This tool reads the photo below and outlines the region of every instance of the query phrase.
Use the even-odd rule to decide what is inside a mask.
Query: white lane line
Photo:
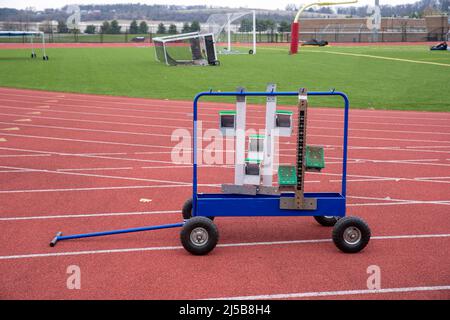
[[[0,166],[0,168],[10,169],[23,170],[27,170],[31,172],[51,173],[58,174],[70,175],[79,176],[83,176],[101,178],[109,179],[128,180],[135,181],[154,182],[161,183],[178,184],[191,185],[191,182],[172,181],[155,179],[149,179],[129,177],[115,176],[106,175],[92,174],[73,172],[57,171],[53,170],[41,169],[26,168],[20,167]]]
[[[414,178],[391,177],[378,176],[358,175],[351,174],[347,174],[347,178],[350,180],[352,178],[361,178],[365,179],[372,180],[376,179],[380,181],[397,181],[395,182],[404,181],[420,182],[435,183],[442,183],[446,184],[450,183],[449,181],[431,180],[417,180]],[[308,174],[312,175],[331,176],[335,176],[342,177],[342,174],[334,173],[329,173],[323,172],[319,173],[313,172],[308,172]],[[335,182],[340,180],[333,180]]]
[[[225,297],[217,298],[201,299],[204,300],[264,300],[281,299],[304,298],[335,296],[367,295],[377,294],[400,293],[422,292],[435,291],[445,291],[450,290],[450,285],[446,285],[442,286],[434,286],[412,287],[393,288],[389,288],[373,290],[368,289],[358,290],[327,291],[294,293],[280,294],[252,295],[254,296],[243,296]]]
[[[176,129],[180,128],[191,129],[191,126],[176,126],[153,124],[144,124],[124,122],[111,121],[91,120],[83,119],[83,122],[90,123],[96,123],[107,124],[120,125],[131,126],[159,128],[171,128]],[[43,116],[32,116],[32,118],[57,120],[77,122],[81,121],[77,118],[77,119],[64,118]],[[341,124],[343,122],[341,121],[326,120],[322,119],[318,120],[310,119],[311,122],[316,122],[320,123],[324,122]],[[442,127],[447,128],[447,126],[433,125],[414,124],[414,126],[438,127]],[[406,124],[388,123],[385,125],[406,126],[410,127],[412,124]],[[0,115],[13,116],[21,116],[20,114],[0,113]],[[370,122],[362,122],[352,121],[353,124],[374,124]],[[216,123],[213,121],[201,121],[207,123]],[[343,129],[339,127],[340,128],[331,128],[338,130]],[[411,131],[411,133],[415,133],[415,131]],[[371,130],[370,128],[365,130]],[[10,107],[13,108],[18,108],[16,107]],[[357,128],[353,130],[358,130]],[[384,131],[383,129],[379,131]]]
[[[400,130],[379,129],[359,128],[350,128],[349,130],[350,132],[357,131],[370,132],[393,133],[398,133],[417,134],[422,135],[426,134],[439,135],[450,135],[450,132],[437,132],[422,131]],[[24,124],[21,126],[35,127],[39,127],[56,129],[67,130],[82,131],[105,132],[125,134],[146,135],[153,135],[148,133],[126,132],[120,131],[100,130],[85,128],[77,128],[61,126],[52,126],[40,125],[28,124]],[[342,130],[342,127],[333,127],[309,126],[310,129],[329,130]],[[146,126],[154,127],[169,128],[179,128],[180,126],[161,125],[147,124]],[[59,119],[63,121],[74,121],[79,119],[56,118],[52,119]],[[110,123],[106,121],[97,121],[93,120],[89,121],[83,120],[83,122]],[[1,115],[14,116],[21,116],[16,114],[1,113]],[[201,114],[204,116],[217,117],[217,114],[206,114],[208,115]],[[1,123],[7,125],[14,125],[14,123],[8,122],[0,122]],[[53,117],[42,117],[31,117],[34,118],[42,118],[49,119]],[[132,124],[128,123],[123,123],[125,125],[140,125],[135,123]],[[320,120],[315,120],[311,120],[311,121],[320,123]],[[209,123],[212,122],[211,120],[203,122]],[[112,122],[116,124],[122,124],[117,122]],[[17,107],[7,107],[10,108],[19,108]],[[174,121],[179,120],[177,119],[173,119]],[[186,119],[182,119],[183,121]]]
[[[389,130],[377,129],[357,128],[351,128],[350,127],[349,132],[356,131],[373,132],[390,133],[403,133],[412,134],[410,133],[422,135],[427,134],[436,135],[434,134],[441,135],[450,135],[450,132],[431,132],[427,131],[425,132],[421,131],[417,131],[397,130]],[[343,129],[341,128],[319,127],[316,126],[309,126],[307,127],[313,129],[328,130],[332,130]]]
[[[63,138],[44,136],[29,135],[11,134],[1,134],[7,136],[12,136],[21,138],[42,139],[62,141],[78,142],[85,143],[101,144],[114,145],[127,146],[136,147],[167,148],[173,149],[173,146],[154,145],[142,144],[127,143],[98,140],[89,140],[79,139]]]
[[[40,153],[45,152],[49,154],[61,156],[71,156],[87,158],[104,159],[112,160],[125,161],[140,162],[151,163],[168,164],[173,165],[173,161],[163,161],[155,160],[143,159],[125,158],[113,157],[103,156],[99,156],[87,154],[62,153],[58,152],[43,151],[26,149],[12,148],[0,147],[0,150],[5,150],[22,151]]]
[[[49,189],[32,189],[10,190],[0,190],[0,194],[21,193],[25,193],[56,192],[64,192],[85,191],[108,190],[136,189],[159,188],[192,188],[192,186],[187,184],[164,184],[162,185],[154,185],[132,186],[106,187],[101,187],[79,188],[71,188]],[[212,184],[198,184],[198,186],[204,187],[221,188],[221,185],[217,184],[216,185]]]
[[[390,202],[404,203],[425,204],[433,204],[446,205],[450,205],[450,200],[424,200],[426,201],[420,200],[419,200],[397,199],[388,197],[384,198],[373,197],[355,196],[347,196],[347,198],[357,199],[366,200],[385,201]]]
[[[142,215],[163,214],[176,213],[180,213],[180,210],[176,210],[170,211],[154,211],[134,212],[112,213],[86,214],[72,214],[62,215],[32,216],[12,217],[8,217],[0,218],[0,221],[10,221],[31,220],[54,219],[75,218],[96,217],[113,216]],[[359,203],[347,204],[347,207],[353,207],[376,206],[393,206],[404,205],[427,204],[433,204],[437,205],[444,204],[450,205],[450,201],[448,202],[442,201],[431,201],[427,202],[421,201],[404,201],[402,202],[386,202],[364,203]]]
[[[76,97],[62,99],[66,101],[85,102],[93,104],[96,106],[73,104],[58,104],[58,106],[105,109],[130,111],[145,112],[154,112],[149,110],[149,108],[153,110],[159,108],[165,111],[170,108],[167,106],[178,108],[186,108],[192,111],[192,103],[180,100],[173,100],[167,101],[155,99],[146,99],[149,103],[142,103],[135,101],[120,101],[108,99],[107,101],[103,100],[96,100],[95,96],[91,96],[85,95],[85,97]],[[397,114],[402,115],[397,117],[383,115],[367,114],[362,115],[359,113],[375,113],[386,112],[383,110],[370,111],[358,109],[353,111],[353,113],[357,112],[356,117],[380,118],[390,118],[406,120],[430,120],[441,121],[446,120],[441,117],[437,118],[433,117],[423,117],[424,112],[414,111],[400,111],[390,110],[389,114]],[[26,98],[31,99],[36,98],[38,101],[29,101],[10,99],[1,98],[0,101],[7,101],[39,104],[43,98],[35,95],[23,94],[16,94],[0,92],[0,95]],[[223,108],[223,104],[211,102],[203,102],[202,109],[217,111],[219,111]],[[112,108],[109,106],[112,104],[125,105],[128,107],[133,106],[143,106],[148,109],[134,109]],[[330,109],[337,112],[332,114],[328,111],[320,115],[333,116],[342,116],[342,110],[334,108]],[[99,107],[98,104],[107,104],[109,107]],[[225,103],[226,106],[232,108],[233,104]],[[405,115],[413,115],[414,113],[415,117],[405,117]],[[257,109],[256,112],[262,113],[265,112]],[[250,107],[255,107],[257,106],[251,103]],[[429,113],[426,115],[433,115],[436,113]],[[323,107],[318,110],[324,109],[328,109]]]
[[[13,148],[6,148],[0,147],[0,149],[7,150],[39,153],[43,153],[52,155],[67,156],[75,156],[96,158],[116,160],[127,161],[147,162],[152,163],[157,163],[174,164],[170,161],[166,161],[145,159],[121,158],[117,157],[113,157],[99,156],[102,155],[126,155],[129,153],[85,153],[81,154],[75,153],[65,153],[55,152],[36,150]],[[363,161],[374,162],[394,162],[410,164],[417,164],[415,163],[409,162],[414,160],[384,160],[362,159],[357,159],[349,158],[348,161],[358,161],[363,163]],[[367,149],[371,150],[376,149],[384,150],[405,151],[412,151],[414,150],[400,149],[397,147],[385,147],[381,148],[373,147],[351,147],[348,149],[354,149],[358,150],[363,149]],[[421,165],[425,165],[448,166],[448,164],[420,163],[416,163]],[[327,157],[327,159],[333,159],[342,160],[342,158],[336,157]],[[416,161],[433,161],[437,159],[427,160],[429,159],[420,159]],[[132,154],[145,154],[148,152],[136,152]],[[279,156],[291,156],[293,155],[281,154]],[[184,165],[180,163],[179,168],[184,167]],[[166,153],[162,151],[156,153]],[[172,152],[167,151],[167,155]],[[171,148],[167,147],[161,146],[163,148]],[[227,151],[225,150],[216,150],[219,151]],[[283,149],[283,151],[287,151],[287,149]],[[152,167],[144,167],[147,169]],[[185,151],[190,153],[190,150]],[[338,147],[337,145],[332,147]],[[450,151],[446,152],[450,154]]]
[[[117,168],[117,167],[115,168],[80,168],[62,169],[56,169],[56,171],[64,171],[62,172],[69,171],[101,171],[120,170],[131,170],[135,168],[131,167],[121,167]]]
[[[64,130],[77,131],[84,132],[82,131],[90,132],[111,133],[115,134],[132,135],[148,136],[163,137],[171,137],[171,135],[169,134],[146,133],[140,132],[121,131],[107,130],[94,129],[82,128],[64,127],[60,126],[36,125],[22,125],[24,128],[25,126],[30,127],[42,128],[53,129]],[[6,122],[0,122],[0,124],[9,124]]]
[[[52,112],[75,114],[100,116],[108,116],[115,117],[122,116],[115,113],[111,114],[100,113],[84,112],[76,111],[52,110]],[[189,119],[185,119],[185,112],[171,111],[167,111],[167,109],[163,109],[165,113],[169,113],[180,114],[184,116],[181,118],[171,118],[171,119],[159,117],[150,117],[152,119],[157,120],[187,121],[192,121]],[[402,117],[376,116],[358,115],[353,115],[352,118],[356,117],[369,118],[377,118],[384,119],[388,118],[397,119],[405,119]],[[19,107],[6,105],[2,105],[3,107],[11,109],[30,110],[34,110],[33,107]],[[317,114],[322,118],[325,116],[338,117],[342,117],[342,114],[330,115],[329,113],[323,114]],[[214,113],[202,113],[202,117],[215,117],[218,115]],[[141,116],[124,115],[123,117],[134,118],[149,118],[149,117]],[[383,131],[384,130],[378,129],[349,129],[353,130]],[[310,119],[310,121],[316,122],[320,123],[323,119]],[[214,120],[205,120],[204,118],[203,122],[208,123],[214,123]],[[250,116],[250,118],[260,119],[265,118],[258,116]],[[417,126],[413,122],[409,124],[401,124],[399,125]],[[430,120],[441,121],[445,121],[445,119],[440,118],[438,119],[428,119]],[[419,120],[423,121],[423,118],[408,118],[414,120]],[[392,123],[386,123],[381,123],[382,124],[394,124]],[[447,128],[450,126],[441,126]],[[416,131],[411,131],[412,134]],[[337,121],[330,121],[333,122],[339,122]],[[352,122],[355,123],[361,123],[359,122]],[[11,100],[17,102],[19,101],[13,100]],[[96,108],[102,108],[101,106]],[[419,126],[422,124],[416,124]],[[330,129],[329,127],[324,129]],[[406,132],[411,132],[409,131],[403,131]],[[442,133],[445,134],[450,134],[448,133]],[[163,126],[159,125],[161,127],[165,127]],[[315,113],[312,115],[316,115]]]
[[[162,108],[167,111],[167,104],[171,107],[184,108],[192,109],[191,102],[176,100],[167,101],[154,99],[145,99],[148,103],[143,103],[132,100],[133,101],[116,101],[119,99],[97,100],[95,96],[89,96],[85,95],[84,97],[80,97],[66,98],[67,101],[83,102],[93,103],[98,108],[108,108],[106,107],[98,107],[99,104],[106,104],[110,107],[111,104],[126,105],[127,107],[132,106],[145,106],[147,109],[132,109],[141,112],[151,112],[148,110],[149,106],[152,110],[155,108]],[[438,118],[432,117],[424,117],[424,112],[412,111],[405,112],[403,111],[395,111],[393,110],[388,113],[401,115],[401,117],[392,117],[402,119],[435,120],[443,120],[442,116]],[[0,92],[1,95],[9,96],[24,97],[30,99],[37,98],[38,102],[30,101],[24,101],[29,103],[37,103],[41,102],[41,97],[35,95],[25,94],[16,94]],[[211,102],[208,102],[207,107],[204,102],[202,108],[203,109],[218,111],[223,108],[223,104]],[[386,118],[392,116],[380,115],[367,115],[367,110],[354,110],[353,113],[357,114],[357,116],[371,117]],[[342,111],[338,109],[330,109],[337,112],[331,115],[334,116],[342,116]],[[5,101],[24,102],[23,100],[10,100],[2,98],[1,100]],[[324,115],[330,116],[330,111],[327,109]],[[370,113],[375,113],[377,114],[384,111],[370,111]],[[414,115],[420,117],[405,117],[405,115]],[[263,111],[257,109],[256,112],[263,113]],[[90,105],[86,106],[83,105],[84,108],[90,108]],[[327,108],[322,108],[315,110],[320,111]],[[225,105],[232,107],[231,103]],[[79,104],[71,106],[79,107]],[[256,107],[256,105],[250,105],[250,107]],[[67,106],[66,102],[63,106]],[[119,109],[117,108],[109,108],[111,109]],[[364,113],[364,116],[359,114]],[[435,113],[429,113],[435,115]]]
[[[353,56],[358,57],[362,57],[374,59],[387,60],[399,62],[404,62],[418,64],[432,65],[437,66],[450,67],[450,64],[439,63],[435,62],[424,61],[405,59],[388,57],[372,55],[343,52],[330,51],[312,50],[306,50],[303,52],[321,53],[339,55]]]
[[[41,139],[76,142],[98,144],[116,145],[136,147],[161,148],[173,150],[173,146],[141,144],[124,143],[99,140],[89,140],[77,139],[63,138],[43,136],[28,135],[8,134],[2,134],[8,136],[12,136],[22,138]],[[405,141],[411,142],[414,141],[427,142],[450,143],[450,141],[443,141],[421,140],[404,139],[386,138],[359,137],[350,137],[350,139],[380,140]],[[331,138],[336,139],[336,138],[340,139],[340,137],[331,136],[329,135],[310,135],[308,136]],[[155,162],[157,160],[151,160]]]
[[[76,214],[54,215],[31,216],[15,217],[8,217],[0,218],[0,221],[32,220],[53,219],[78,218],[98,217],[117,216],[124,216],[162,214],[176,213],[180,213],[180,210],[169,210],[165,211],[148,211],[126,212],[97,213],[87,214]],[[430,204],[435,205],[446,204],[450,205],[450,201],[412,201],[383,202],[363,203],[353,203],[347,204],[347,207],[355,207],[378,206],[397,206],[402,205],[425,204]]]
[[[435,177],[418,177],[414,179],[419,180],[427,180],[442,179],[450,179],[450,177],[449,176],[443,177],[437,177],[433,176]]]
[[[17,255],[0,256],[0,260],[23,259],[33,258],[52,257],[66,256],[87,255],[99,254],[122,253],[137,252],[156,251],[179,250],[184,248],[181,246],[158,246],[156,247],[128,248],[118,249],[91,250],[85,251],[60,252],[50,253],[25,254]],[[333,241],[330,239],[311,239],[309,240],[274,241],[272,242],[253,242],[237,243],[219,244],[216,246],[222,248],[239,247],[270,246],[320,243],[327,243]],[[446,238],[450,237],[450,234],[423,234],[419,235],[408,235],[386,236],[375,236],[371,237],[371,240],[393,240],[416,239],[425,239]]]
[[[405,148],[412,149],[424,149],[441,148],[450,148],[450,146],[408,146]]]
[[[26,155],[20,154],[22,155],[0,155],[0,157],[41,157],[52,156],[49,154],[38,154]]]
[[[181,210],[168,210],[164,211],[153,211],[131,212],[105,213],[91,214],[74,214],[58,215],[36,216],[11,217],[0,218],[0,221],[11,221],[32,220],[38,220],[55,219],[78,218],[96,217],[119,216],[127,216],[146,215],[169,214],[177,214],[181,213]]]

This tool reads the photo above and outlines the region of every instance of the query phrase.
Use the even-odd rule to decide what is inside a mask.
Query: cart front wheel
[[[197,255],[205,255],[212,251],[217,244],[219,237],[218,229],[217,228],[212,221],[205,217],[193,217],[186,222],[183,227],[180,234],[181,243],[186,250],[192,254]]]
[[[332,235],[333,241],[337,247],[342,251],[346,253],[355,253],[359,252],[365,248],[369,242],[371,235],[371,231],[369,227],[365,221],[357,217],[345,217],[338,220],[334,227]]]
[[[193,206],[192,202],[192,198],[189,198],[184,204],[182,208],[182,215],[184,220],[187,220],[192,218],[192,206]],[[214,217],[207,217],[208,219],[213,220],[214,220]]]
[[[314,216],[314,219],[321,225],[327,227],[331,227],[335,225],[340,218],[339,217],[329,216]]]

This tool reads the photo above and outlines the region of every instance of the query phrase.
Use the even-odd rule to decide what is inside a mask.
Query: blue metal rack
[[[334,91],[326,92],[309,92],[307,96],[339,96],[343,98],[344,102],[344,126],[342,186],[341,194],[331,194],[327,193],[319,194],[305,194],[305,198],[316,198],[318,202],[317,210],[313,211],[307,210],[302,211],[296,210],[288,210],[280,209],[279,201],[281,197],[293,197],[292,193],[284,194],[277,196],[252,196],[217,194],[199,194],[197,186],[198,177],[197,160],[197,135],[198,103],[201,98],[207,96],[220,96],[225,97],[229,96],[262,97],[267,97],[271,96],[282,97],[298,96],[300,92],[213,92],[211,91],[198,94],[194,99],[193,126],[193,195],[192,216],[226,216],[230,217],[239,216],[330,216],[345,217],[346,189],[347,159],[348,135],[349,98],[343,93]]]
[[[299,92],[247,92],[243,90],[238,92],[215,92],[211,91],[197,94],[193,102],[193,174],[191,218],[179,223],[117,230],[73,235],[63,235],[59,231],[50,243],[53,248],[58,241],[91,237],[174,228],[182,228],[181,235],[181,241],[186,250],[197,255],[206,254],[214,248],[217,242],[218,234],[211,217],[276,216],[308,216],[336,218],[330,226],[335,225],[333,233],[333,239],[337,247],[345,252],[358,252],[366,246],[370,238],[370,230],[364,221],[355,217],[342,218],[346,216],[347,161],[348,135],[349,100],[345,93],[333,91],[327,92],[308,92],[308,96],[340,96],[344,101],[342,180],[341,193],[304,193],[304,199],[317,199],[317,208],[313,210],[298,210],[280,209],[281,198],[294,198],[294,193],[282,193],[278,195],[203,194],[198,192],[197,136],[198,104],[202,97],[286,97],[299,96]]]

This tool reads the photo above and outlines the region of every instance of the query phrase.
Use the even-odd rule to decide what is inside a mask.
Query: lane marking
[[[29,112],[25,114],[35,115],[39,115],[42,113],[40,112]]]
[[[432,65],[439,66],[450,67],[450,64],[438,63],[436,62],[422,61],[406,59],[387,57],[373,55],[363,54],[352,53],[342,52],[329,51],[311,50],[304,50],[303,52],[321,53],[350,56],[363,57],[375,59],[386,60],[402,62],[412,63],[419,64]]]
[[[67,172],[74,171],[97,171],[120,170],[131,170],[135,168],[131,167],[120,167],[118,168],[80,168],[62,169],[56,169],[56,171],[69,171]]]
[[[13,121],[17,122],[30,122],[33,120],[29,119],[18,119]]]
[[[360,175],[351,174],[347,174],[347,178],[361,178],[370,180],[387,181],[393,181],[397,182],[402,181],[423,182],[430,183],[442,183],[446,184],[450,183],[450,182],[446,181],[434,180],[416,180],[416,178],[391,177],[376,176]],[[313,172],[309,172],[307,173],[311,175],[332,176],[337,176],[342,177],[342,173],[329,173],[323,172],[319,173]],[[330,182],[339,182],[339,180],[330,180]]]
[[[154,182],[161,183],[178,184],[182,184],[191,186],[193,184],[189,182],[173,181],[154,179],[149,179],[129,177],[115,176],[106,175],[92,174],[72,172],[60,171],[51,170],[43,169],[38,169],[18,167],[6,166],[0,166],[0,168],[11,169],[21,170],[25,170],[31,172],[35,172],[52,173],[69,175],[82,176],[102,178],[111,179],[128,180],[135,181]]]
[[[437,286],[415,287],[391,288],[372,290],[368,289],[358,290],[327,291],[326,291],[280,294],[252,295],[254,296],[243,296],[227,297],[215,298],[201,299],[204,300],[258,300],[281,299],[304,298],[318,297],[335,296],[363,295],[379,294],[398,293],[420,292],[435,291],[445,291],[450,290],[450,285],[443,286]]]
[[[182,210],[166,210],[164,211],[153,211],[131,212],[105,213],[91,214],[79,214],[57,215],[40,216],[10,217],[0,218],[0,221],[11,221],[32,220],[39,220],[54,219],[77,218],[97,217],[118,216],[125,216],[146,215],[169,214],[180,214]]]
[[[388,197],[384,198],[373,197],[355,196],[347,196],[347,198],[357,199],[368,200],[387,201],[392,202],[406,203],[423,204],[433,204],[446,205],[450,205],[450,200],[434,200],[436,201],[430,200],[421,201],[423,200],[417,200],[397,199]]]
[[[124,122],[111,121],[91,120],[83,120],[83,122],[96,123],[114,124],[118,124],[130,126],[149,127],[172,128],[183,128],[190,129],[190,126],[173,126],[153,124],[144,124]],[[386,125],[407,126],[409,127],[414,126],[426,126],[427,128],[432,126],[437,127],[441,127],[448,128],[448,126],[433,125],[417,124],[385,123]],[[75,121],[79,122],[79,119],[75,119],[55,117],[33,116],[33,118],[47,119],[51,119],[65,121]],[[337,123],[341,124],[343,121],[338,121],[319,119],[318,120],[310,119],[310,121],[320,123],[324,122],[333,123]],[[369,124],[374,125],[370,122],[361,122],[353,121],[352,124]],[[0,113],[1,115],[12,116],[20,116],[20,114]],[[14,109],[28,109],[30,108],[12,107],[7,106],[7,108]],[[202,121],[208,123],[216,123],[213,121]],[[69,111],[57,111],[64,113],[69,113]],[[364,129],[367,131],[373,131],[375,130],[369,129]],[[382,131],[389,132],[392,130],[379,130]],[[328,128],[338,130],[342,128],[340,128]],[[418,131],[409,131],[412,133],[416,133]],[[446,133],[438,132],[438,134],[448,134]],[[321,127],[319,127],[311,127],[317,129]],[[356,131],[360,129],[350,129]],[[408,130],[404,133],[409,132]]]
[[[88,115],[100,116],[122,117],[144,119],[148,118],[162,120],[166,120],[169,118],[139,116],[137,115],[118,115],[117,112],[109,114],[107,113],[100,113],[76,111],[60,110],[51,110],[53,112]],[[361,118],[393,119],[400,119],[405,120],[405,117],[401,117],[366,115],[352,115],[352,117]],[[164,107],[161,111],[171,114],[179,114],[183,116],[182,118],[172,118],[169,120],[182,121],[193,121],[185,118],[186,113],[181,111],[174,111],[168,110]],[[129,109],[109,108],[106,107],[71,105],[66,106],[77,108],[88,108],[90,109],[95,108],[104,109],[121,110],[129,112],[134,110]],[[335,114],[331,114],[327,111],[326,113],[315,112],[311,116],[320,116],[321,118],[326,117],[342,117],[343,113]],[[14,109],[29,110],[33,110],[34,106],[26,107],[20,107],[7,105],[3,105],[3,107]],[[447,120],[441,116],[440,118],[425,118],[426,120],[435,121],[450,121],[450,119]],[[202,116],[207,117],[216,117],[216,113],[208,113],[202,112]],[[4,99],[0,101],[4,103],[7,101],[24,103],[20,100],[12,100]],[[263,116],[258,116],[252,115],[248,118],[257,119],[263,119]],[[407,118],[407,120],[421,120],[423,123],[424,117],[419,118]],[[390,122],[377,122],[378,125],[391,124],[395,124]],[[216,111],[221,109],[204,107],[202,108],[205,109]],[[205,120],[203,122],[214,123],[214,120]],[[336,108],[322,108],[322,109],[341,110]],[[323,119],[313,119],[312,121],[320,122]],[[420,124],[410,123],[409,126],[422,125]],[[450,128],[444,125],[441,127]],[[321,112],[321,108],[316,110]],[[400,125],[405,125],[407,124],[400,123]],[[343,122],[341,121],[333,121],[336,122]],[[34,103],[33,101],[28,103]],[[139,111],[138,109],[133,111]],[[143,112],[149,112],[148,110]]]
[[[54,257],[65,256],[88,255],[99,254],[122,253],[137,252],[156,251],[179,250],[184,248],[181,246],[158,246],[156,247],[126,248],[120,249],[89,250],[85,251],[60,252],[52,253],[23,254],[17,255],[0,256],[0,260],[25,259],[31,258]],[[312,239],[308,240],[275,241],[271,242],[254,242],[238,243],[218,244],[217,247],[223,248],[238,247],[270,246],[304,244],[328,243],[333,241],[330,239]],[[371,237],[371,240],[393,240],[416,239],[426,239],[445,238],[449,238],[450,234],[424,234],[420,235],[410,235],[388,236],[377,236]]]
[[[136,147],[157,148],[174,149],[170,146],[157,145],[139,144],[117,142],[98,140],[88,140],[78,139],[62,138],[45,136],[27,135],[4,133],[3,135],[7,136],[11,136],[28,139],[43,139],[48,140],[67,141],[85,143],[99,144],[114,145],[119,145]],[[381,140],[396,141],[419,142],[429,142],[446,143],[450,143],[450,141],[419,140],[407,139],[385,138],[360,137],[349,137],[350,140],[357,139],[371,140],[375,140],[379,141]],[[338,137],[327,135],[310,135],[309,136],[330,138],[337,139],[335,138],[341,139]]]
[[[108,130],[104,130],[87,128],[83,128],[63,127],[59,126],[37,125],[33,125],[27,124],[29,125],[22,125],[24,126],[40,128],[45,128],[61,130],[79,131],[81,132],[85,131],[92,132],[110,133],[119,134],[138,135],[147,136],[166,137],[170,137],[173,135],[168,134],[148,133],[140,132],[120,131]],[[0,124],[10,124],[7,122],[0,122]]]
[[[49,189],[32,189],[10,190],[0,190],[0,194],[19,193],[32,193],[37,192],[35,193],[44,192],[62,192],[85,191],[108,190],[135,189],[158,188],[192,188],[192,185],[182,184],[164,184],[162,185],[154,185],[132,186],[105,187],[97,187],[75,188],[71,188]],[[208,187],[221,188],[221,185],[217,184],[216,185],[212,184],[198,184],[198,186],[204,187]]]
[[[105,99],[95,100],[96,96],[84,94],[84,100],[83,97],[66,98],[65,100],[71,101],[75,101],[76,103],[85,102],[94,104],[95,106],[87,105],[69,104],[65,103],[64,106],[88,108],[96,108],[118,110],[144,112],[153,112],[143,109],[130,109],[103,107],[98,107],[98,104],[106,104],[109,106],[111,103],[120,105],[133,106],[142,106],[153,109],[160,108],[165,111],[167,110],[168,101],[158,99],[145,99],[149,103],[140,103],[131,99],[125,99],[130,101],[123,101],[124,99],[114,99],[117,100],[123,100],[121,101],[116,101],[109,99],[105,103]],[[396,117],[381,115],[362,115],[356,114],[355,117],[386,118],[422,120],[432,120],[441,121],[446,120],[441,117],[437,118],[432,117],[423,117],[424,112],[416,111],[401,111],[389,110],[389,114],[398,114],[402,116]],[[40,97],[35,95],[27,94],[16,94],[0,92],[0,95],[8,96],[25,97],[30,99],[37,98],[37,101],[27,101],[1,98],[0,101],[5,101],[35,103],[40,103],[40,98],[45,98],[42,96]],[[192,104],[193,103],[181,100],[173,100],[169,102],[171,106],[178,108],[187,108],[192,110]],[[208,106],[202,106],[203,109],[218,111],[223,108],[223,104],[211,102],[207,102]],[[332,115],[328,110],[322,115],[331,116],[342,116],[340,109],[333,108],[337,113]],[[357,109],[352,111],[355,113],[366,113],[369,111],[361,109]],[[419,117],[412,118],[407,116],[405,119],[405,115],[417,114]],[[386,113],[386,110],[377,110],[369,112]],[[327,108],[322,107],[316,110],[320,111]],[[256,112],[263,113],[265,112],[257,109]],[[256,105],[252,104],[248,107],[257,107]],[[233,105],[229,103],[225,105],[232,107]],[[429,112],[428,114],[437,114]],[[106,95],[105,98],[109,98]],[[442,115],[445,114],[441,112]]]
[[[35,157],[48,156],[52,156],[48,154],[21,154],[19,155],[0,155],[0,157],[13,157],[11,158],[18,157]]]
[[[152,202],[152,199],[141,198],[139,201],[139,202],[144,203],[148,203]]]
[[[10,128],[4,128],[0,130],[9,131],[17,131],[21,129],[17,127],[12,127]]]
[[[0,218],[0,221],[32,220],[49,219],[79,218],[90,217],[117,216],[157,214],[176,213],[180,213],[180,210],[175,210],[171,211],[155,211],[133,212],[111,213],[87,214],[75,214],[59,215],[37,216],[28,216],[10,217],[6,217]],[[431,205],[450,205],[450,201],[430,201],[426,202],[422,201],[405,201],[387,202],[388,200],[384,199],[384,202],[364,203],[355,203],[347,204],[347,207],[353,207],[376,206],[387,206],[410,205],[422,204]],[[186,187],[184,186],[175,186],[178,187]]]

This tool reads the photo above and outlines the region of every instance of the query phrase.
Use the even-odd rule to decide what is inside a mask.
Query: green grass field
[[[155,61],[153,48],[88,48],[48,49],[49,62],[29,59],[30,50],[0,50],[0,86],[60,91],[169,99],[192,100],[196,93],[211,89],[224,91],[243,86],[249,90],[264,90],[268,82],[278,83],[278,90],[293,91],[302,86],[311,91],[335,89],[349,94],[353,108],[363,108],[438,111],[450,111],[450,52],[430,52],[426,46],[406,46],[302,48],[300,55],[288,56],[287,47],[259,48],[256,56],[240,55],[220,56],[221,67],[169,67]],[[338,102],[321,98],[312,103],[317,106],[336,106]],[[279,101],[283,103],[293,103],[293,101]]]

